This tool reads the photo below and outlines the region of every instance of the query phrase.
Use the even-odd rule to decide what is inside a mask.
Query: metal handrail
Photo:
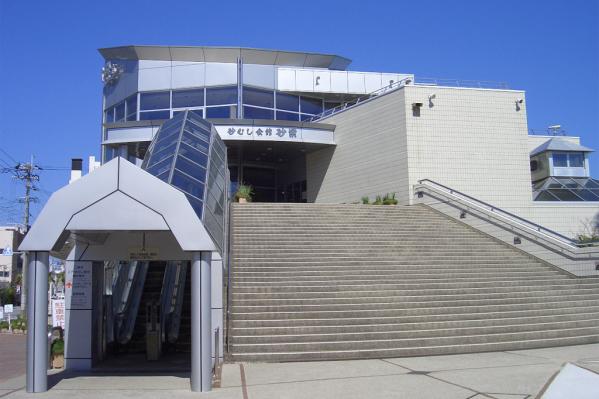
[[[364,96],[359,97],[355,100],[344,103],[338,106],[324,111],[305,120],[305,122],[314,122],[323,118],[333,115],[371,100],[377,96],[389,93],[399,89],[412,82],[414,78],[410,77],[406,77],[396,82],[391,83]]]
[[[578,248],[588,248],[591,242],[584,243],[580,243],[555,231],[542,226],[529,220],[502,209],[498,207],[449,187],[430,179],[423,179],[418,181],[419,184],[426,185],[425,183],[443,189],[453,195],[458,195],[486,208],[490,211],[496,214],[500,214],[511,219],[514,219],[532,229],[545,234],[552,236],[553,238],[563,242],[564,244]]]
[[[450,79],[428,78],[423,78],[419,77],[414,80],[414,85],[429,85],[438,86],[461,87],[471,88],[494,89],[509,89],[507,82],[488,81],[472,80]]]

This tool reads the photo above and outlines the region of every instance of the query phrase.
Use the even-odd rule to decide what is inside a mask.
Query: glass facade
[[[225,144],[210,123],[203,119],[202,114],[196,111],[187,111],[179,113],[162,125],[149,147],[141,167],[153,175],[177,188],[185,194],[194,210],[221,251],[224,244],[224,236],[225,210],[228,199],[228,183],[227,156]]]
[[[533,184],[533,197],[535,201],[599,201],[599,180],[586,177],[582,178],[576,177],[550,177]]]
[[[187,109],[195,110],[205,118],[219,118],[234,119],[238,118],[238,101],[240,94],[237,86],[224,86],[218,87],[146,92],[140,92],[129,97],[123,101],[106,109],[104,113],[104,123],[144,120],[163,120],[168,119]],[[260,89],[249,86],[244,86],[241,94],[242,118],[249,119],[259,119],[297,121],[306,120],[338,104],[326,102],[322,99],[312,97],[295,95],[269,90]]]

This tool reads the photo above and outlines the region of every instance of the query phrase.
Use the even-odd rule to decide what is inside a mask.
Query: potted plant
[[[368,196],[364,196],[361,198],[362,204],[366,205],[370,203],[369,197]]]
[[[236,193],[235,194],[235,198],[237,202],[242,203],[251,202],[253,194],[254,194],[252,186],[248,185],[241,184],[238,188]]]
[[[64,368],[64,340],[60,338],[56,340],[52,343],[51,349],[52,363],[52,368]]]

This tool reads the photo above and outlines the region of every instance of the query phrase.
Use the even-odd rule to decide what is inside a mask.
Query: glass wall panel
[[[237,118],[237,106],[227,106],[225,107],[206,107],[206,118]]]
[[[129,121],[136,121],[137,119],[137,94],[135,94],[126,99],[125,104],[126,102],[126,120]]]
[[[568,166],[567,155],[566,153],[553,153],[553,166],[556,167],[566,167]]]
[[[206,104],[209,105],[237,104],[238,97],[238,93],[237,86],[226,86],[228,87],[206,88]]]
[[[569,166],[572,167],[584,167],[584,154],[582,153],[570,153],[569,156]]]
[[[299,97],[297,96],[284,93],[276,92],[276,108],[283,110],[299,112]]]
[[[140,110],[145,110],[170,109],[170,92],[167,91],[163,92],[152,92],[140,93]]]
[[[179,150],[180,154],[200,165],[205,166],[207,163],[207,155],[202,153],[191,147],[183,143],[181,143]]]
[[[162,111],[156,111],[144,112],[140,112],[140,120],[158,120],[169,119],[170,117],[170,112],[169,110],[166,110]]]
[[[274,108],[274,92],[272,91],[263,90],[247,87],[243,87],[243,104],[255,105],[257,106],[269,108]]]
[[[105,112],[104,119],[105,117],[105,123],[113,123],[114,121],[114,108],[112,107],[108,109]]]
[[[298,121],[299,121],[299,115],[300,114],[281,111],[276,111],[276,119],[279,120]]]
[[[116,122],[120,122],[125,120],[125,104],[124,102],[120,102],[115,108],[115,120]]]
[[[173,90],[172,95],[172,108],[184,108],[200,106],[204,106],[204,89],[180,90]]]
[[[192,162],[183,156],[179,155],[176,160],[175,168],[201,181],[205,181],[206,177],[206,169],[198,164]]]
[[[270,109],[254,108],[255,107],[244,106],[243,109],[244,113],[243,115],[244,119],[266,119],[270,120],[274,119],[274,111]]]
[[[318,114],[322,112],[322,100],[320,99],[311,98],[302,96],[300,99],[300,107],[302,113],[313,114]]]
[[[184,174],[175,170],[172,179],[171,184],[179,188],[183,191],[199,199],[203,198],[204,190],[204,185],[203,183]]]

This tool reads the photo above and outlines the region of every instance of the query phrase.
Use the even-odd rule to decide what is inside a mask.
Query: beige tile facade
[[[528,135],[526,98],[523,91],[411,85],[322,120],[335,125],[336,148],[324,149],[307,155],[308,202],[328,203],[357,202],[363,196],[373,197],[394,191],[401,204],[413,203],[412,187],[421,179],[430,179],[507,210],[571,237],[581,232],[584,224],[598,217],[599,207],[597,203],[579,203],[546,204],[532,202],[530,163],[529,151],[551,137]],[[421,104],[419,117],[413,113],[413,104]],[[571,137],[571,141],[579,143],[579,137]]]

